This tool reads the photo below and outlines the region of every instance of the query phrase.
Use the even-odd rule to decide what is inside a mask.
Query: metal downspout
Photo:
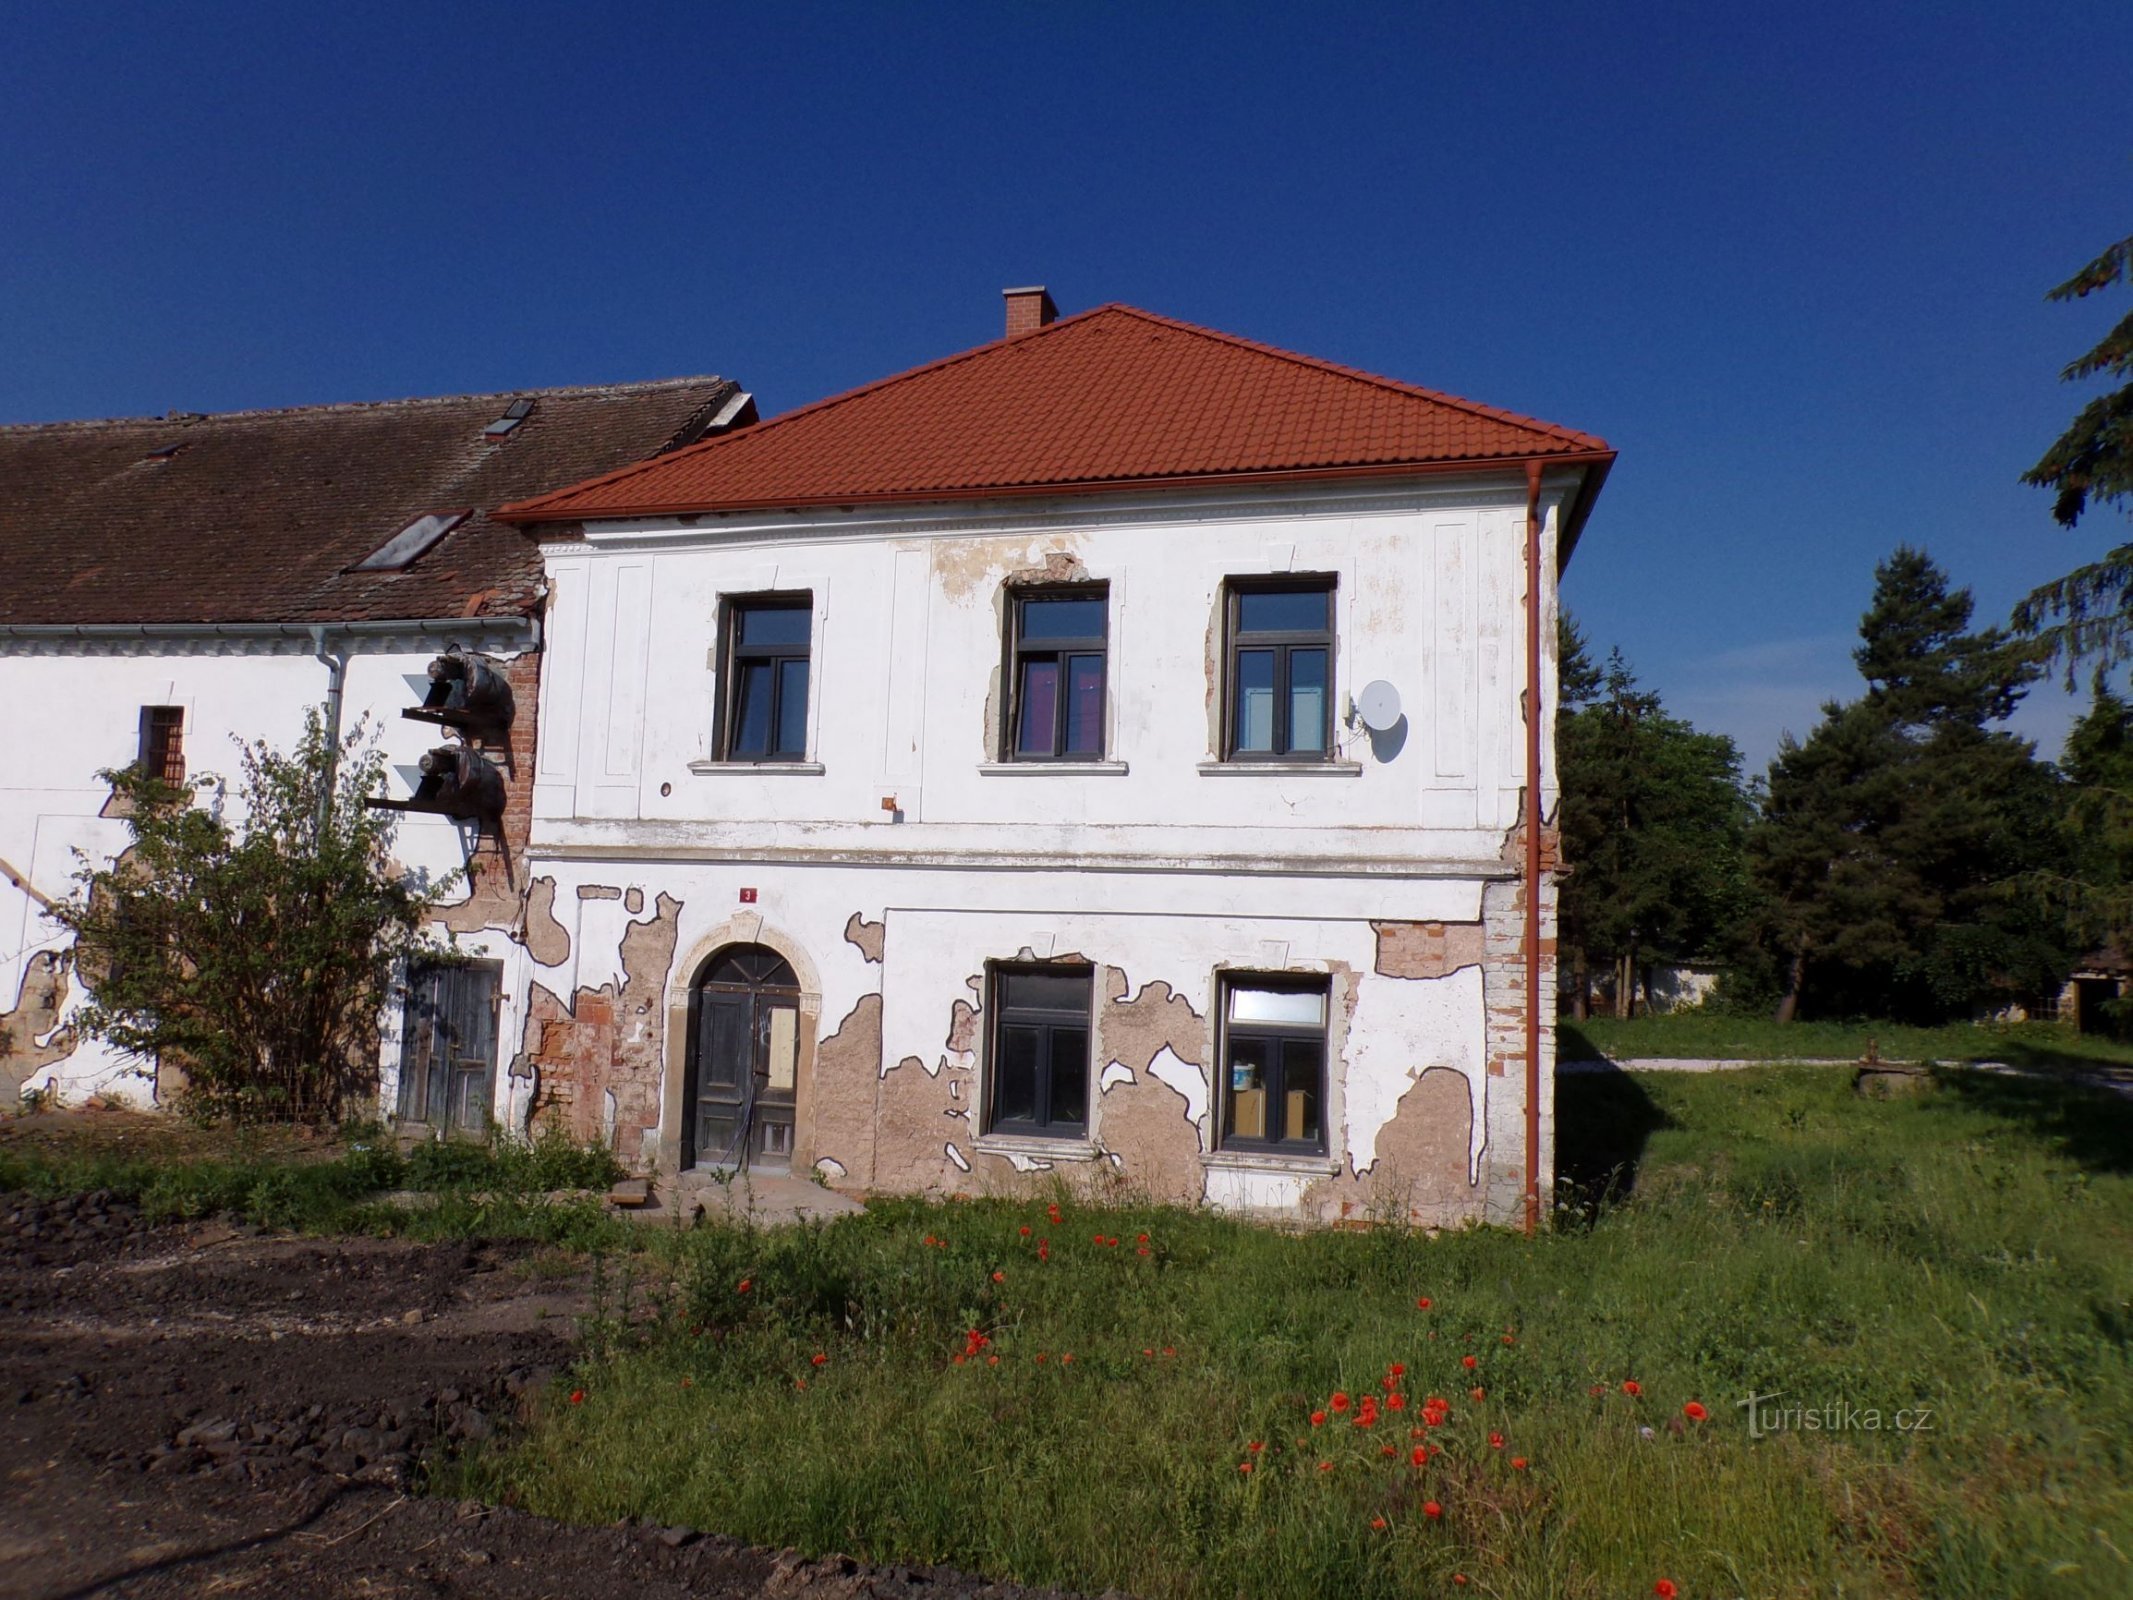
[[[1540,898],[1542,805],[1541,800],[1542,717],[1541,682],[1541,544],[1539,514],[1541,467],[1537,461],[1527,462],[1526,567],[1526,766],[1524,792],[1524,944],[1527,1005],[1525,1049],[1524,1231],[1529,1238],[1536,1233],[1540,1214],[1538,1175],[1540,1052],[1543,1013]]]
[[[323,833],[331,817],[337,776],[347,658],[345,652],[329,653],[326,647],[327,626],[315,625],[310,629],[315,658],[329,668],[329,680],[325,704],[326,766],[319,801],[317,824],[319,832]]]

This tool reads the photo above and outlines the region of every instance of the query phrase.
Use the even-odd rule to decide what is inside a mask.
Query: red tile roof
[[[1609,448],[1598,437],[1119,305],[1106,305],[804,407],[775,419],[500,510],[499,515],[526,522],[665,515],[731,509],[917,500],[1392,471],[1566,458],[1604,464]]]
[[[392,620],[524,612],[538,600],[540,555],[521,529],[496,521],[489,508],[693,442],[739,391],[727,378],[702,378],[204,415],[0,426],[0,626]],[[419,516],[470,508],[472,514],[403,571],[349,570]],[[518,399],[532,402],[525,419],[501,437],[483,432]]]

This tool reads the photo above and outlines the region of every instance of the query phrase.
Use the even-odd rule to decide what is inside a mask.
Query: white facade
[[[1166,1197],[1338,1217],[1382,1210],[1432,1222],[1517,1215],[1525,1160],[1520,822],[1525,769],[1526,486],[1522,472],[1336,486],[601,523],[545,547],[550,599],[528,864],[534,891],[526,939],[533,1019],[499,1088],[499,1115],[542,1110],[650,1165],[682,1159],[692,984],[721,948],[759,944],[786,958],[802,992],[795,1160],[833,1182],[874,1189],[981,1191],[1035,1175],[1140,1188]],[[1225,761],[1226,585],[1285,574],[1332,579],[1334,760]],[[1329,997],[1323,1152],[1223,1150],[1219,983],[1246,973],[1323,977]],[[1003,760],[1003,632],[1017,585],[1067,581],[1108,587],[1104,759],[1060,765]],[[988,975],[1001,965],[1074,957],[1095,970],[1086,1132],[1072,1139],[1007,1138],[986,1127],[994,1059]],[[812,611],[805,759],[767,766],[718,759],[722,616],[736,599],[805,593]],[[1557,525],[1579,479],[1542,481],[1542,706],[1552,706]],[[1405,719],[1375,735],[1351,715],[1351,699],[1375,679],[1395,686]],[[1552,1034],[1542,1060],[1540,1184],[1552,1187]],[[1553,996],[1553,886],[1543,883],[1544,995]],[[1554,814],[1553,738],[1544,742],[1543,805]]]
[[[306,710],[324,706],[330,677],[307,627],[156,628],[17,629],[0,638],[0,842],[0,1013],[8,1025],[0,1079],[7,1102],[28,1090],[74,1105],[92,1096],[142,1107],[157,1105],[156,1065],[77,1035],[71,1024],[86,995],[67,958],[69,937],[45,915],[42,901],[69,898],[83,861],[102,867],[130,842],[124,820],[105,814],[112,791],[96,774],[137,760],[143,707],[180,707],[188,777],[219,773],[236,799],[240,742],[262,741],[287,750],[302,731]],[[324,625],[325,648],[346,655],[343,731],[366,718],[395,773],[393,792],[404,796],[420,755],[440,742],[438,728],[400,717],[402,708],[421,703],[429,661],[452,643],[509,656],[531,644],[533,630],[521,620],[508,618],[407,626],[395,632]],[[445,818],[410,813],[402,818],[395,854],[412,871],[439,877],[465,864],[459,833]],[[470,954],[513,960],[516,950],[506,927],[468,929],[458,940]],[[525,991],[506,978],[503,1023],[516,1037]],[[393,1104],[397,1014],[389,1020],[386,1105]]]

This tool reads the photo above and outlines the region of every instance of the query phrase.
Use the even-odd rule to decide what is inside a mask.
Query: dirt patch
[[[939,1570],[887,1569],[762,1551],[682,1527],[575,1528],[499,1508],[420,1497],[421,1458],[512,1427],[523,1405],[571,1361],[575,1317],[587,1298],[579,1265],[520,1243],[425,1245],[403,1241],[294,1239],[228,1226],[144,1227],[128,1204],[104,1194],[56,1204],[0,1195],[0,1506],[0,1589],[40,1600],[97,1596],[374,1597],[756,1597],[1012,1597],[1029,1593]]]

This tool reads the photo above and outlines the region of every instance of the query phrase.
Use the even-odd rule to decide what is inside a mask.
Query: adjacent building
[[[446,919],[480,963],[410,975],[410,995],[391,1017],[388,1106],[419,1120],[485,1126],[499,1100],[493,1068],[478,1070],[433,1019],[447,1012],[515,1038],[526,993],[498,980],[515,955],[526,882],[512,855],[525,844],[544,583],[538,552],[492,512],[501,503],[684,445],[752,419],[749,398],[727,379],[700,379],[237,413],[0,427],[0,1104],[30,1088],[76,1104],[91,1096],[152,1105],[165,1064],[118,1055],[73,1030],[82,982],[43,904],[70,892],[80,859],[109,860],[129,839],[98,772],[143,761],[171,778],[237,772],[236,740],[291,745],[314,706],[349,728],[368,718],[410,794],[424,754],[451,740],[452,729],[400,715],[430,697],[433,660],[493,671],[517,713],[478,733],[504,780],[502,812],[484,829],[410,812],[398,840],[407,867],[437,875],[473,862],[473,892]],[[437,1071],[396,1072],[404,1048]]]

